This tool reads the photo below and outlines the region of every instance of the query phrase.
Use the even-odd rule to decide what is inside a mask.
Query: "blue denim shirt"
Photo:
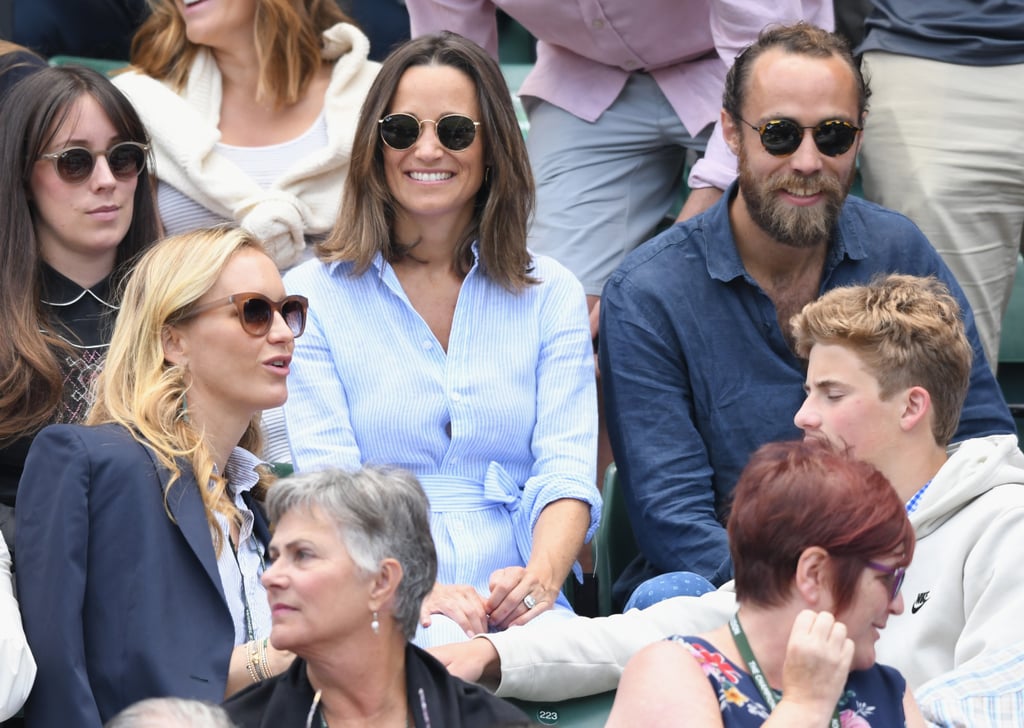
[[[624,599],[641,580],[668,571],[693,571],[720,585],[733,575],[723,523],[730,494],[751,453],[763,443],[800,437],[792,419],[804,399],[805,364],[787,347],[772,301],[747,272],[738,254],[729,221],[728,206],[737,191],[735,183],[715,206],[702,215],[676,225],[633,251],[606,284],[601,303],[600,363],[608,428],[628,511],[642,557],[623,574],[616,586],[616,599]],[[958,283],[919,229],[907,217],[852,196],[845,203],[824,267],[820,290],[869,282],[874,275],[894,272],[936,276],[948,286],[962,308],[975,362],[956,440],[1015,431],[1014,423],[982,350],[969,306]]]

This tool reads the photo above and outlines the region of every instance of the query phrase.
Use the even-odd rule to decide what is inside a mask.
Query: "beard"
[[[754,223],[781,244],[797,248],[812,248],[830,242],[842,208],[854,180],[853,169],[845,182],[835,177],[819,173],[809,176],[785,172],[767,179],[759,179],[751,172],[743,148],[739,156],[739,186],[749,214]],[[777,193],[782,190],[799,195],[823,194],[824,204],[803,207],[788,205]]]

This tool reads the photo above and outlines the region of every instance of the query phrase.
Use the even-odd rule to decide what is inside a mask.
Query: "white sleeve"
[[[36,665],[28,646],[22,625],[21,617],[17,601],[14,595],[13,578],[11,572],[11,558],[6,543],[0,534],[0,720],[5,720],[15,715],[25,702],[33,685],[36,674]]]
[[[578,617],[573,619],[531,623],[487,636],[499,654],[501,665],[501,680],[495,694],[500,696],[532,700],[561,700],[604,692],[615,688],[626,662],[642,647],[675,634],[690,635],[705,632],[725,624],[735,609],[735,595],[730,581],[718,590],[699,597],[678,597],[661,602],[643,610],[631,610],[627,613],[597,618]]]

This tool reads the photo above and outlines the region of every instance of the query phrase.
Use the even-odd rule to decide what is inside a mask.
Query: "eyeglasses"
[[[862,128],[845,121],[837,119],[825,120],[815,126],[802,126],[789,119],[770,120],[761,126],[756,126],[744,120],[739,120],[758,132],[763,146],[768,153],[774,156],[787,156],[797,151],[803,140],[804,130],[812,129],[812,137],[817,148],[823,154],[830,157],[839,156],[850,149]]]
[[[233,304],[237,310],[241,326],[251,336],[265,336],[270,330],[273,324],[273,314],[278,311],[295,338],[301,336],[305,328],[308,306],[307,297],[296,295],[288,296],[279,301],[273,301],[260,293],[244,292],[196,307],[183,316],[180,320],[186,320],[223,305]]]
[[[481,124],[467,116],[459,114],[449,114],[435,121],[427,119],[421,120],[411,114],[403,113],[389,114],[378,121],[381,139],[390,147],[396,150],[406,150],[416,142],[422,133],[422,125],[426,123],[434,124],[436,134],[440,143],[450,151],[456,152],[466,150],[475,139],[477,127]]]
[[[889,589],[889,600],[890,602],[898,596],[905,578],[906,571],[906,567],[892,567],[879,563],[871,561],[865,561],[866,566],[876,571],[888,574],[891,578]]]
[[[93,151],[84,147],[69,147],[59,151],[40,155],[40,159],[49,159],[53,161],[56,172],[63,181],[72,184],[79,184],[89,179],[93,172],[97,156],[105,156],[111,172],[118,180],[129,180],[138,176],[146,165],[146,157],[150,146],[129,141],[115,144],[105,151]]]

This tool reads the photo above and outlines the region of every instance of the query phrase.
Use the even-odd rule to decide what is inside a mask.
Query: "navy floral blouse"
[[[744,728],[760,726],[769,716],[769,711],[749,674],[732,662],[709,643],[697,637],[683,637],[678,635],[668,638],[685,646],[702,667],[704,673],[718,697],[724,726],[728,728]],[[902,702],[906,687],[905,681],[897,670],[877,664],[868,670],[851,672],[839,704],[841,728],[889,728],[906,725]]]

